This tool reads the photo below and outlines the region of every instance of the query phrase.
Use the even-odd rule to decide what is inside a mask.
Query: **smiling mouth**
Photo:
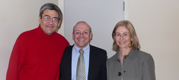
[[[53,26],[45,26],[48,28],[53,28]]]
[[[81,41],[87,40],[86,39],[86,38],[76,38]]]
[[[46,27],[50,28],[54,28],[54,26],[52,25],[46,25]]]
[[[120,44],[124,44],[125,42],[124,40],[123,42],[119,42]]]

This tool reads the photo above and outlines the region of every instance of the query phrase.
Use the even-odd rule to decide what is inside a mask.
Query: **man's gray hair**
[[[43,5],[40,9],[40,11],[39,15],[42,19],[42,15],[45,9],[53,10],[57,11],[59,18],[60,21],[62,18],[62,13],[59,7],[56,5],[52,3],[47,3]]]
[[[74,34],[74,29],[76,25],[80,23],[84,23],[88,25],[90,29],[90,32],[92,32],[92,30],[90,26],[87,22],[83,21],[78,21],[80,22],[77,22],[73,28],[73,32]]]

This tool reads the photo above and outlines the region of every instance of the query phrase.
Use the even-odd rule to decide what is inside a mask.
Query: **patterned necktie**
[[[76,73],[76,80],[86,80],[85,77],[85,67],[84,56],[83,55],[84,51],[81,49],[79,50],[80,56],[78,58],[77,68]]]

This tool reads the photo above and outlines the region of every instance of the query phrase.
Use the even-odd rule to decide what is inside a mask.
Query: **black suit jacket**
[[[106,65],[107,54],[105,50],[95,47],[91,45],[90,46],[90,54],[89,67],[88,76],[88,80],[107,80]],[[63,55],[60,66],[60,79],[58,80],[71,80],[71,66],[72,68],[71,64],[72,54],[72,50],[73,46],[68,46],[70,47],[66,47],[66,48]]]

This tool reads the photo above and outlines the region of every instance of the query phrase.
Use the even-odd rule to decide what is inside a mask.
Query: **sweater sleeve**
[[[64,38],[65,42],[64,40],[65,45],[63,46],[65,46],[64,51],[66,47],[70,46],[69,42],[65,39]],[[59,77],[60,73],[60,67],[57,74],[56,80],[60,80],[60,75]],[[62,55],[64,53],[63,51]],[[61,65],[61,62],[60,63]]]
[[[23,37],[20,35],[17,39],[12,51],[11,56],[9,62],[8,70],[7,71],[6,80],[20,80],[18,78],[20,73],[21,67],[22,67],[25,60],[26,47],[27,47],[24,40],[23,41]]]
[[[154,61],[151,55],[149,53],[148,56],[147,56],[145,61],[143,65],[143,71],[142,69],[143,73],[143,78],[142,76],[143,79],[141,80],[155,80],[155,72]]]

